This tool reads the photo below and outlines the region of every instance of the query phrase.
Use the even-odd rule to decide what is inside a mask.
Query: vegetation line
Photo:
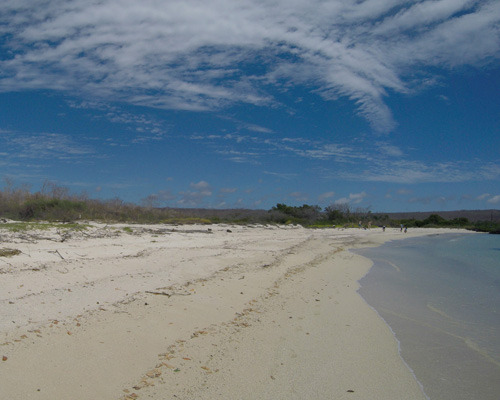
[[[268,210],[228,209],[224,210],[212,209],[197,209],[163,208],[126,203],[119,199],[103,200],[90,199],[85,194],[71,194],[68,189],[46,181],[41,190],[33,193],[26,186],[15,187],[10,181],[0,191],[0,220],[2,229],[25,230],[30,228],[47,229],[64,222],[56,227],[68,229],[86,229],[86,225],[81,222],[86,220],[108,222],[183,224],[207,224],[220,223],[243,224],[298,224],[310,228],[333,227],[331,226],[370,228],[387,226],[385,227],[452,227],[469,229],[483,232],[500,233],[500,216],[486,221],[471,221],[464,217],[446,219],[437,214],[431,214],[424,219],[406,218],[391,218],[389,214],[372,213],[369,209],[352,209],[349,204],[333,204],[323,209],[316,205],[291,206],[280,203]],[[21,221],[21,223],[6,223],[7,219]],[[32,221],[44,221],[44,223],[33,225]]]

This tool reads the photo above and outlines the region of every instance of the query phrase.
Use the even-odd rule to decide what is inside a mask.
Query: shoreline
[[[177,227],[135,226],[133,233],[124,233],[123,226],[117,225],[105,235],[103,227],[96,225],[92,237],[73,237],[61,242],[47,237],[34,243],[13,238],[8,242],[3,234],[3,245],[19,248],[23,253],[0,265],[6,296],[0,299],[1,315],[18,319],[14,325],[3,317],[1,327],[0,352],[5,361],[0,363],[0,380],[5,394],[12,399],[50,398],[95,399],[163,398],[175,395],[179,398],[267,398],[304,398],[314,392],[313,398],[343,398],[426,399],[414,376],[399,355],[397,341],[387,324],[357,292],[358,282],[370,269],[372,261],[348,252],[350,248],[378,245],[394,239],[458,231],[446,229],[416,229],[410,232],[346,229],[308,230],[298,227],[246,227],[225,225]]]
[[[434,399],[468,399],[475,396],[486,399],[496,399],[499,387],[498,340],[487,333],[497,330],[495,311],[498,306],[498,295],[491,285],[497,275],[488,275],[489,267],[494,266],[495,255],[491,254],[494,242],[489,235],[467,235],[451,233],[443,236],[411,239],[402,243],[389,243],[379,248],[361,250],[359,254],[374,259],[374,266],[368,275],[360,281],[361,286],[360,293],[393,330],[401,345],[401,355],[421,383],[427,396]],[[473,311],[465,311],[467,306]]]
[[[368,301],[360,294],[358,288],[358,293],[368,307],[372,309],[388,328],[397,344],[397,350],[402,362],[411,374],[418,385],[420,389],[422,394],[426,400],[430,400],[430,398],[425,391],[424,386],[417,376],[414,370],[407,361],[403,358],[402,353],[401,341],[397,337],[396,333],[391,326],[375,307],[368,303]],[[372,261],[372,265],[368,271],[358,282],[371,272],[370,271],[374,264],[372,260],[369,261]],[[366,258],[368,257],[360,256]]]

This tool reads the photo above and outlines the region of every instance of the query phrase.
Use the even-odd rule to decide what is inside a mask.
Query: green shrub
[[[70,220],[77,219],[86,208],[86,202],[67,199],[47,198],[39,197],[25,201],[19,213],[20,218],[27,220],[33,219],[62,220]]]

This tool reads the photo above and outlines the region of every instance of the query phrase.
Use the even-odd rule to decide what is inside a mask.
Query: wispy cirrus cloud
[[[425,67],[447,68],[465,64],[484,65],[500,57],[500,2],[493,0],[429,0],[415,1],[377,0],[321,1],[255,0],[202,2],[195,0],[144,0],[140,2],[129,0],[4,0],[0,8],[0,91],[18,91],[32,89],[50,89],[78,95],[92,94],[106,101],[119,101],[152,107],[200,111],[218,109],[235,104],[274,105],[279,103],[274,96],[274,89],[285,90],[291,85],[302,85],[331,101],[345,96],[355,104],[358,114],[367,119],[376,131],[389,132],[396,124],[385,99],[389,91],[407,93],[432,78]]]
[[[448,162],[431,162],[399,160],[380,160],[373,160],[369,168],[363,168],[356,171],[343,171],[339,173],[340,177],[351,180],[361,181],[382,182],[406,184],[425,183],[434,182],[451,183],[484,180],[497,180],[500,176],[500,164],[489,162],[485,163],[478,161]]]
[[[131,143],[137,143],[163,139],[167,132],[167,129],[162,121],[143,113],[133,113],[122,110],[120,107],[100,101],[77,101],[71,100],[67,102],[71,108],[83,110],[89,110],[92,114],[92,119],[105,119],[112,123],[124,125],[129,130],[135,132],[135,137]]]
[[[191,136],[191,140],[201,141],[211,145],[216,153],[226,156],[230,160],[237,162],[242,162],[258,164],[260,159],[270,155],[291,156],[295,156],[315,160],[334,160],[340,163],[351,163],[357,160],[366,158],[366,156],[359,146],[355,146],[351,144],[346,144],[327,142],[319,140],[313,140],[305,138],[281,138],[254,136],[239,134],[227,134],[225,135]]]
[[[220,194],[232,194],[237,192],[238,190],[238,188],[221,188],[219,191]]]
[[[382,182],[404,184],[410,184],[436,182],[463,182],[479,180],[495,180],[500,178],[500,161],[483,161],[478,159],[465,161],[434,161],[414,159],[401,148],[397,146],[384,141],[379,141],[374,143],[358,140],[345,143],[337,143],[324,140],[313,140],[305,138],[287,138],[251,136],[227,134],[191,137],[191,139],[208,143],[215,148],[215,152],[224,156],[231,161],[240,163],[259,164],[261,160],[268,156],[278,155],[284,158],[300,157],[315,161],[319,168],[323,170],[322,176],[329,179],[339,179],[353,181]],[[253,151],[242,151],[247,148]]]
[[[87,144],[80,143],[71,136],[66,134],[45,132],[41,133],[33,134],[5,131],[0,131],[0,142],[4,149],[9,149],[8,158],[17,160],[24,159],[40,160],[47,159],[56,158],[60,160],[70,160],[73,162],[96,155],[95,150]]]
[[[299,175],[296,173],[286,173],[271,171],[263,171],[264,174],[267,175],[276,177],[282,179],[287,180],[291,180],[297,177]]]

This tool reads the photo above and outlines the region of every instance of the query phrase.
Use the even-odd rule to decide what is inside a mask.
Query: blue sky
[[[0,6],[0,178],[38,190],[46,180],[94,198],[118,198],[138,204],[146,198],[159,207],[269,208],[277,203],[326,205],[341,203],[383,212],[500,208],[500,1],[448,0],[407,1],[385,0],[142,0],[3,0]]]

